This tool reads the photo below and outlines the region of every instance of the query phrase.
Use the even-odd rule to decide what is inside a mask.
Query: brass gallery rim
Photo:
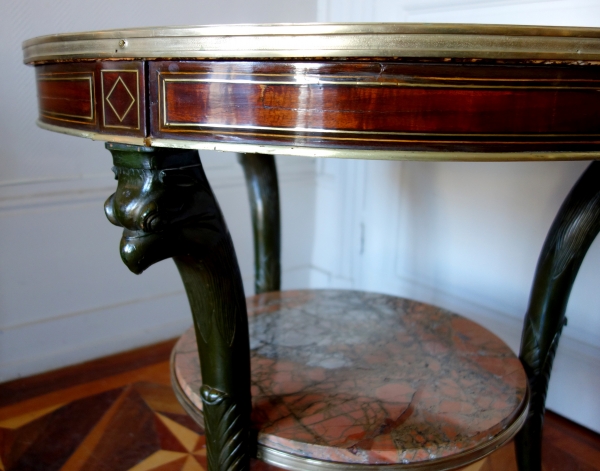
[[[23,42],[24,62],[31,63],[58,60],[184,58],[192,59],[243,58],[249,59],[374,57],[381,58],[413,57],[418,58],[445,58],[577,61],[600,61],[600,28],[550,27],[501,25],[386,23],[308,23],[304,24],[221,25],[174,27],[138,28],[50,35],[34,38]]]

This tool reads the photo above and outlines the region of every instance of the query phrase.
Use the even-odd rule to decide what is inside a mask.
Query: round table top
[[[225,25],[129,29],[50,35],[23,42],[24,62],[35,65],[40,113],[38,124],[45,129],[94,139],[135,145],[326,157],[410,160],[588,160],[600,157],[600,28],[583,28],[490,25],[365,23],[357,24],[305,24]]]
[[[267,293],[247,298],[250,336],[253,404],[252,425],[258,434],[259,453],[269,463],[293,469],[324,469],[305,460],[338,463],[337,470],[370,469],[378,465],[400,470],[427,469],[454,469],[484,456],[512,438],[528,412],[527,380],[523,367],[507,345],[486,329],[460,316],[433,306],[387,295],[344,290],[309,290]],[[172,377],[176,395],[186,410],[202,425],[203,402],[199,394],[202,380],[194,330],[190,329],[179,340],[172,353]]]

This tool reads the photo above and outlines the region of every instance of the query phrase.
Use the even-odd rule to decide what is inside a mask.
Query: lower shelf
[[[352,291],[313,290],[270,293],[247,298],[251,346],[253,411],[252,422],[258,436],[258,454],[263,460],[288,469],[308,470],[325,469],[451,469],[479,459],[504,444],[514,436],[525,419],[528,405],[527,379],[519,361],[500,339],[476,323],[439,308],[392,296]],[[178,399],[196,421],[203,425],[202,402],[198,392],[202,382],[194,332],[192,328],[180,338],[172,354],[172,377]]]

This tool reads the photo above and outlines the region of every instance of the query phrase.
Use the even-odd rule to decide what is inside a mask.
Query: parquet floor
[[[183,411],[171,390],[169,372],[169,355],[174,340],[152,346],[0,385],[0,471],[200,471],[206,469],[206,453],[204,436],[201,430]],[[544,471],[600,471],[600,436],[553,414],[548,414],[544,434]],[[460,471],[516,471],[513,447],[510,443],[488,457]],[[277,471],[274,467],[254,460],[252,471]]]

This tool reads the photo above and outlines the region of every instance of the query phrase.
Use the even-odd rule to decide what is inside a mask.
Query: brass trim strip
[[[94,72],[70,72],[68,73],[48,73],[38,74],[36,78],[36,82],[49,81],[76,81],[85,80],[89,81],[90,105],[90,115],[78,115],[47,111],[49,110],[43,110],[40,106],[40,115],[45,117],[51,119],[82,124],[94,124],[96,120],[95,118],[94,93]],[[54,116],[63,116],[69,118],[78,118],[86,120],[85,122],[58,118]],[[75,75],[86,75],[86,77],[75,77]],[[54,77],[57,75],[66,75],[66,77]]]
[[[441,83],[425,83],[381,81],[341,81],[346,78],[356,78],[352,76],[339,76],[340,80],[323,80],[317,77],[313,78],[304,76],[300,76],[294,81],[289,81],[238,79],[161,79],[165,82],[188,82],[244,84],[259,85],[317,85],[360,86],[400,88],[430,88],[487,89],[544,90],[557,90],[566,89],[574,91],[577,90],[600,90],[600,80],[598,86],[582,86],[578,87],[568,86],[546,86],[542,85],[536,86],[496,85],[455,84]],[[468,81],[468,78],[447,79],[450,80],[463,80]],[[510,82],[512,79],[502,79],[506,82]],[[435,80],[438,78],[432,77],[431,80]],[[168,75],[176,75],[176,73],[171,73]],[[159,72],[159,76],[164,74]]]
[[[260,153],[274,155],[287,155],[318,158],[343,158],[373,160],[410,160],[433,161],[483,161],[488,162],[497,161],[541,161],[600,160],[600,151],[533,152],[529,151],[517,152],[454,152],[422,151],[339,149],[332,149],[312,147],[302,147],[295,145],[277,145],[243,144],[212,142],[205,142],[147,137],[147,138],[113,135],[67,128],[46,123],[38,119],[37,124],[40,128],[55,132],[96,140],[144,146],[205,150],[239,153]]]
[[[167,127],[167,109],[166,88],[165,81],[161,79],[161,75],[160,71],[157,75],[158,101],[157,105],[159,117],[158,118],[159,128]],[[161,93],[161,88],[162,90],[162,96]],[[162,113],[160,112],[162,108]]]
[[[386,132],[341,131],[322,129],[309,130],[305,132],[355,134],[360,137],[315,136],[299,134],[270,134],[266,132],[220,131],[207,131],[199,129],[176,129],[176,124],[168,128],[159,130],[169,132],[172,128],[178,133],[201,134],[225,134],[235,136],[269,137],[280,138],[286,138],[317,139],[325,141],[354,141],[391,143],[414,142],[420,137],[450,137],[454,136],[463,138],[463,140],[447,140],[437,139],[428,142],[443,144],[461,144],[478,142],[467,138],[488,137],[540,137],[544,138],[561,137],[598,137],[598,134],[446,134]],[[242,126],[223,124],[199,124],[198,127],[212,127],[230,129],[253,129],[271,131],[296,131],[297,128],[277,128]],[[533,145],[539,144],[544,141],[531,141],[485,140],[486,144],[506,144]],[[366,136],[379,134],[404,136],[406,139],[379,139]],[[551,141],[555,144],[579,144],[583,141],[575,139],[568,141]],[[595,141],[586,141],[590,143],[600,143]],[[298,128],[302,132],[302,128]]]
[[[38,127],[49,131],[56,132],[73,136],[86,138],[98,141],[103,141],[144,146],[148,145],[146,139],[142,137],[138,137],[115,135],[91,131],[80,130],[49,124],[37,119],[36,123]]]
[[[325,133],[367,135],[398,136],[414,136],[479,137],[600,137],[600,134],[506,134],[484,133],[434,133],[387,131],[362,131],[316,128],[259,126],[255,125],[234,125],[219,123],[167,122],[168,110],[166,95],[166,87],[168,82],[194,83],[245,83],[257,85],[279,84],[283,85],[326,84],[348,86],[389,85],[400,88],[414,86],[402,83],[358,82],[326,82],[318,80],[314,82],[301,83],[281,81],[260,81],[229,79],[172,79],[164,78],[165,73],[158,71],[158,106],[160,131],[166,131],[178,127],[219,128],[309,133]],[[362,140],[376,142],[405,142],[388,139],[352,138],[320,137],[326,140]],[[571,87],[514,87],[518,89],[542,89],[569,88]],[[432,88],[459,88],[454,85],[436,85]],[[597,90],[599,87],[578,87],[577,89],[590,89]],[[501,86],[479,87],[482,88],[512,88]],[[202,133],[207,131],[182,131]],[[168,75],[176,75],[179,73],[168,73]],[[314,136],[304,136],[308,139]],[[246,133],[254,135],[260,134]]]
[[[420,57],[590,61],[600,60],[600,29],[592,28],[516,26],[498,25],[384,23],[348,23],[312,24],[223,25],[129,29],[53,35],[30,39],[23,43],[24,63],[54,60],[117,58],[342,58],[355,57]]]
[[[116,128],[138,130],[140,129],[139,96],[139,77],[138,70],[118,69],[101,69],[101,84],[102,102],[103,124],[104,128]],[[127,91],[133,99],[133,101],[124,114],[122,119],[119,115],[110,101],[108,101],[108,98],[115,88],[120,79]],[[116,80],[107,96],[105,98],[104,85],[104,72],[118,72],[135,73],[136,77],[136,97],[131,96],[131,92],[120,76]],[[107,125],[106,122],[105,102],[106,100],[117,117],[121,122],[133,106],[136,105],[137,126]]]
[[[314,132],[333,133],[341,133],[358,134],[359,137],[320,136],[284,134],[279,134],[264,132],[222,131],[195,129],[179,129],[174,125],[167,129],[159,129],[162,131],[181,134],[185,133],[192,134],[214,134],[238,136],[266,137],[275,138],[298,138],[308,140],[313,139],[333,141],[353,141],[387,143],[405,143],[424,142],[418,137],[434,137],[438,136],[447,137],[461,137],[465,138],[474,137],[549,137],[596,137],[596,134],[548,134],[533,134],[529,135],[513,134],[448,134],[426,133],[397,133],[405,139],[381,139],[366,137],[370,135],[385,134],[381,132],[374,132],[323,130],[318,129]],[[500,140],[485,140],[486,144],[506,144],[533,145],[539,144],[544,141],[512,141]],[[470,144],[478,142],[473,140],[446,140],[436,139],[429,142],[452,144],[468,143]],[[581,144],[582,140],[552,140],[552,144]],[[216,127],[244,129],[244,126],[224,125],[213,125]],[[280,130],[285,131],[289,130],[293,131],[293,128],[265,128],[265,130],[275,131]],[[596,141],[585,141],[589,143],[600,143]]]
[[[286,155],[317,158],[342,158],[372,160],[401,160],[424,161],[474,161],[489,162],[512,161],[545,161],[592,160],[600,160],[600,151],[537,152],[533,151],[511,152],[417,151],[366,149],[339,149],[291,145],[238,144],[234,143],[206,142],[159,138],[148,138],[148,145],[157,147],[174,148],[180,148],[240,153],[261,153],[273,155]]]
[[[364,136],[375,135],[403,136],[408,138],[412,136],[417,137],[441,136],[446,137],[528,137],[532,138],[557,137],[600,137],[600,134],[485,134],[487,133],[475,134],[423,133],[416,132],[412,133],[407,132],[385,131],[361,131],[326,129],[322,128],[278,127],[259,126],[249,125],[237,125],[202,123],[164,123],[164,127],[160,131],[168,131],[179,126],[184,127],[239,129],[292,132],[296,133],[319,133],[354,134]],[[314,138],[326,140],[355,140],[375,142],[408,142],[416,140],[414,139],[376,139],[365,137],[348,138],[344,137],[309,136],[298,136],[309,139]],[[260,133],[241,133],[221,132],[224,134],[240,134],[257,136],[290,137],[289,135],[270,134]],[[201,133],[212,133],[215,131],[187,130],[177,130],[178,132]],[[568,141],[566,143],[579,143],[582,141]],[[438,142],[458,142],[453,140],[446,141],[435,141]],[[512,143],[504,140],[496,143]]]
[[[77,124],[90,126],[94,126],[95,124],[95,120],[93,121],[83,121],[74,119],[70,119],[60,118],[44,112],[40,111],[40,116],[48,119],[65,122]],[[69,116],[71,115],[67,115],[65,116]],[[76,115],[75,118],[77,117]]]
[[[285,74],[287,73],[271,73],[241,72],[229,71],[223,72],[209,70],[211,71],[181,71],[177,72],[159,71],[161,75],[208,75],[249,76],[282,77],[305,77],[346,78],[352,78],[359,79],[365,77],[358,75],[350,75],[344,76],[329,74],[312,73],[314,75],[306,75],[295,73]],[[537,78],[533,79],[529,78],[514,78],[508,77],[504,78],[486,77],[454,77],[432,76],[419,76],[415,75],[415,79],[453,81],[487,81],[491,82],[506,81],[516,81],[528,82],[532,81],[539,82],[587,82],[600,83],[600,79],[570,78]],[[388,83],[384,81],[379,82],[373,82],[378,85]],[[299,63],[307,66],[307,70],[312,63]],[[295,66],[299,65],[296,62]]]

